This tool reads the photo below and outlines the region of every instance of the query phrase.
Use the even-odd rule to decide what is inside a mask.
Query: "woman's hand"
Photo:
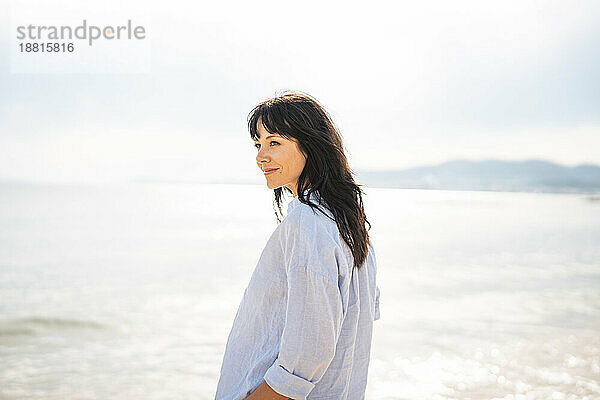
[[[280,394],[276,392],[263,380],[263,381],[249,396],[244,399],[246,400],[288,400],[288,397]]]

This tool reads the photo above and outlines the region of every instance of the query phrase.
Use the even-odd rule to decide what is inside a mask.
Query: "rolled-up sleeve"
[[[291,233],[290,244],[294,251],[287,272],[287,302],[285,320],[278,357],[266,372],[264,379],[273,390],[292,399],[305,399],[325,373],[334,357],[343,319],[343,308],[340,290],[329,274],[321,272],[337,268],[334,249],[325,247],[331,246],[324,240],[319,243],[319,235],[310,231],[311,225],[309,221],[307,233],[305,225],[301,230],[296,229]],[[298,263],[300,259],[307,264]]]
[[[293,399],[305,399],[325,373],[335,354],[336,343],[339,335],[342,319],[342,305],[338,287],[326,281],[324,277],[302,266],[297,266],[288,272],[288,299],[284,329],[282,335],[279,354],[273,365],[267,371],[264,378],[271,388],[277,392]]]

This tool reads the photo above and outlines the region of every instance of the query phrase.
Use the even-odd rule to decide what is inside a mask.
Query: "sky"
[[[600,164],[600,3],[596,1],[451,1],[336,2],[328,1],[185,2],[180,0],[156,3],[126,0],[108,1],[0,0],[0,17],[0,180],[21,180],[39,182],[107,182],[146,178],[178,180],[265,180],[255,163],[256,151],[247,131],[246,116],[256,104],[288,88],[310,93],[329,111],[343,138],[352,170],[402,169],[460,159],[547,160],[570,166],[588,163]],[[83,19],[100,26],[132,21],[146,28],[144,41],[99,41],[92,46],[80,45],[75,54],[18,54],[17,25],[80,25]]]

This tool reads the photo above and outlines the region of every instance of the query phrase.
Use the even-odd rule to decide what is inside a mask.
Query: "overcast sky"
[[[17,1],[0,3],[6,12],[0,14],[0,178],[51,182],[128,180],[139,176],[173,179],[263,178],[255,164],[255,152],[246,127],[246,117],[254,105],[283,89],[297,89],[315,96],[331,114],[343,137],[352,169],[399,169],[459,159],[545,159],[567,165],[600,162],[600,1],[477,1],[345,2],[309,1],[196,2],[170,1],[154,5],[140,1]],[[65,56],[17,59],[16,25],[81,24],[83,19],[101,26],[131,21],[145,27],[146,37],[143,42],[99,43],[84,49],[87,62],[78,73],[24,73],[23,61],[33,68],[71,68],[74,64]],[[146,72],[113,73],[120,63]]]

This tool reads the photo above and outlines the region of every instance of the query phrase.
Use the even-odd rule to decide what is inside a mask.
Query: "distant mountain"
[[[600,166],[590,164],[573,167],[568,167],[542,160],[531,160],[516,162],[495,160],[477,161],[455,160],[432,166],[425,166],[402,170],[372,171],[361,170],[357,171],[359,183],[367,186],[376,187],[461,190],[516,191],[537,192],[600,193]]]

